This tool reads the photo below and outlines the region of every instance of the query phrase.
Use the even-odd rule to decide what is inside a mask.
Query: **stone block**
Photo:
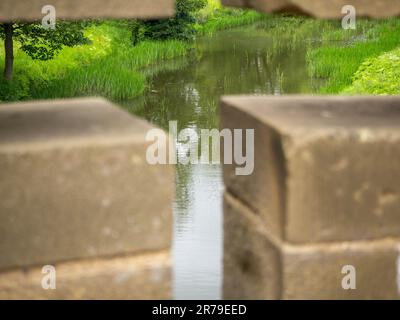
[[[0,204],[0,269],[41,264],[52,264],[64,260],[124,254],[169,248],[171,243],[173,186],[174,177],[172,166],[150,166],[146,160],[146,150],[150,143],[145,141],[146,132],[154,127],[143,120],[134,117],[103,99],[88,99],[45,101],[0,105],[0,193],[2,197]]]
[[[109,259],[101,259],[67,262],[54,265],[55,275],[55,289],[48,288],[49,281],[47,277],[50,273],[42,273],[42,268],[38,267],[9,271],[0,273],[0,299],[4,300],[23,299],[35,300],[50,299],[65,300],[88,299],[92,300],[115,299],[124,300],[171,299],[171,261],[169,252],[160,251],[155,253],[131,256],[117,257]],[[47,289],[43,289],[42,282],[46,285]]]
[[[223,273],[223,299],[235,300],[242,299],[266,299],[271,300],[280,298],[282,281],[281,276],[281,262],[279,249],[264,235],[264,229],[253,214],[249,214],[244,206],[230,195],[226,193],[224,196],[224,244]]]
[[[153,0],[149,1],[137,0],[61,0],[2,0],[0,3],[0,22],[19,21],[29,21],[40,20],[48,13],[42,14],[42,8],[47,5],[53,5],[56,11],[56,19],[68,19],[72,20],[94,18],[140,18],[144,19],[155,18],[160,18],[173,16],[175,9],[175,0]]]
[[[224,241],[224,277],[223,294],[225,299],[399,299],[400,295],[398,286],[399,254],[399,243],[389,239],[367,241],[293,245],[284,242],[268,233],[257,215],[230,194],[225,194],[224,205],[225,232]],[[355,289],[345,290],[342,286],[342,281],[349,273],[342,273],[343,267],[350,265],[355,268]]]
[[[287,97],[227,97],[223,99],[221,110],[221,127],[233,129],[255,129],[255,162],[253,175],[247,176],[235,176],[235,165],[224,165],[224,178],[227,189],[257,214],[270,233],[286,241],[296,243],[361,240],[400,236],[400,171],[398,161],[400,155],[400,97],[319,97],[291,96]]]
[[[315,0],[222,0],[222,5],[249,8],[265,12],[274,12],[297,13],[327,19],[340,18],[347,15],[342,13],[342,9],[344,6],[351,5],[355,7],[357,17],[364,17],[383,18],[400,15],[400,0],[352,0],[351,2],[347,0],[331,0],[327,1]]]

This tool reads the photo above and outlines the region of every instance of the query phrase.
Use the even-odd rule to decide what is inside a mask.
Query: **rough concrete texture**
[[[175,0],[153,0],[149,1],[137,0],[42,0],[1,0],[0,5],[0,21],[4,22],[21,20],[28,21],[41,20],[48,12],[42,13],[42,8],[47,5],[52,5],[56,10],[56,18],[65,19],[105,18],[159,18],[173,16],[175,9]]]
[[[46,277],[49,273],[42,273],[42,267],[0,273],[0,299],[126,299],[171,299],[171,264],[169,252],[160,252],[135,256],[117,257],[110,259],[100,259],[69,262],[54,265],[56,273],[56,289],[43,289],[42,281],[48,284]]]
[[[320,244],[290,245],[271,235],[263,226],[261,219],[239,201],[229,194],[225,194],[224,205],[225,232],[224,241],[224,277],[223,294],[225,299],[396,299],[400,298],[398,283],[399,242],[390,239],[367,241]],[[342,280],[347,275],[342,273],[342,268],[347,265],[355,266],[356,284],[356,290],[344,290],[342,286]]]
[[[173,168],[169,166],[153,166],[146,163],[146,150],[149,143],[145,141],[145,135],[153,126],[123,111],[102,99],[78,99],[74,100],[23,103],[0,106],[0,192],[2,198],[0,205],[0,269],[39,264],[51,264],[69,259],[95,257],[169,248],[171,243],[172,219],[171,204],[173,197]]]
[[[227,189],[260,216],[271,234],[293,243],[372,239],[400,235],[400,191],[399,187],[400,171],[398,163],[400,156],[400,97],[317,97],[294,96],[290,97],[227,97],[223,99],[221,111],[221,128],[255,129],[255,172],[249,176],[235,176],[235,165],[224,165],[224,178]]]
[[[367,17],[382,18],[400,15],[400,0],[354,0],[350,1],[346,0],[331,0],[327,1],[315,0],[222,0],[222,3],[227,6],[251,8],[257,10],[267,12],[277,12],[298,13],[327,19],[332,18],[340,18],[346,15],[348,12],[342,13],[342,9],[344,6],[351,5],[355,7],[357,17]]]

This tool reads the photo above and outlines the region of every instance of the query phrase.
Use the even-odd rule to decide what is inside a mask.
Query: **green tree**
[[[176,14],[173,18],[162,20],[153,20],[142,22],[135,22],[132,26],[132,40],[134,44],[145,38],[159,40],[173,39],[184,40],[189,40],[193,38],[195,34],[194,24],[196,21],[195,15],[198,11],[206,6],[208,0],[176,0]]]
[[[47,60],[51,59],[61,50],[63,46],[73,46],[88,42],[84,35],[83,31],[86,23],[69,22],[65,21],[56,22],[56,27],[53,29],[47,29],[43,27],[41,23],[37,22],[33,23],[4,23],[0,29],[0,37],[4,39],[5,56],[4,73],[4,79],[11,81],[13,74],[14,48],[14,40],[20,44],[20,49],[26,53],[33,59]]]

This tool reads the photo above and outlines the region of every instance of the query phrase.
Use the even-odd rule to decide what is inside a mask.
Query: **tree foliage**
[[[33,23],[13,24],[13,40],[18,42],[20,45],[20,49],[29,55],[32,59],[47,60],[51,59],[61,50],[63,46],[74,46],[88,42],[83,33],[85,23],[59,21],[56,25],[55,29],[44,29],[40,22]],[[4,33],[1,27],[0,36],[4,39]]]
[[[198,11],[206,6],[208,0],[176,0],[176,14],[173,18],[162,20],[153,20],[142,22],[136,21],[132,22],[132,42],[135,44],[144,39],[164,40],[168,39],[189,40],[193,38],[195,34],[194,24],[196,20],[195,16]]]

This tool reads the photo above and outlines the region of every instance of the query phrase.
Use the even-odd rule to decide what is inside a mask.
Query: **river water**
[[[306,63],[306,43],[293,44],[290,37],[278,38],[254,26],[219,32],[214,35],[200,38],[195,42],[195,48],[189,56],[168,62],[161,66],[155,66],[147,70],[150,86],[146,94],[138,100],[124,104],[134,113],[167,130],[169,120],[178,120],[178,131],[184,128],[207,129],[219,128],[219,100],[222,95],[231,94],[270,94],[275,95],[297,93],[312,93],[316,86],[307,74]],[[220,165],[178,165],[176,171],[176,198],[173,205],[174,215],[174,240],[173,244],[174,276],[173,290],[175,299],[221,299],[223,242],[222,217],[222,201],[223,185]],[[177,153],[181,152],[178,144]]]

